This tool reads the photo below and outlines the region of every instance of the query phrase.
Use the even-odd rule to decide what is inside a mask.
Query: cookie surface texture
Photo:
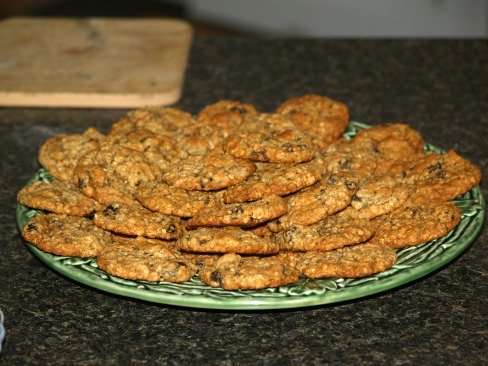
[[[218,205],[222,198],[217,193],[211,192],[188,190],[176,187],[160,182],[149,182],[140,185],[136,191],[135,196],[138,201],[145,207],[151,210],[169,215],[173,215],[181,217],[190,217],[194,216],[201,210],[213,206]]]
[[[459,209],[453,204],[449,202],[444,202],[436,203],[430,202],[429,204],[417,205],[409,205],[392,213],[378,217],[372,220],[373,225],[376,226],[376,235],[371,239],[371,243],[396,248],[421,244],[444,236],[450,232],[461,220],[461,215]]]
[[[315,160],[306,163],[292,164],[257,163],[257,169],[248,179],[234,186],[230,187],[224,192],[223,196],[226,203],[235,203],[258,200],[270,195],[276,195],[283,196],[295,192],[316,182],[322,177],[322,170]]]
[[[178,240],[176,244],[179,250],[191,252],[210,253],[227,253],[250,254],[274,254],[278,252],[278,245],[270,240],[266,238],[259,237],[251,232],[235,227],[226,227],[224,228],[201,228],[194,230],[189,230]]]
[[[98,149],[87,154],[79,160],[75,170],[73,180],[77,187],[87,196],[93,198],[102,203],[109,204],[115,202],[131,204],[135,202],[133,195],[138,185],[145,182],[156,180],[160,173],[156,165],[149,162],[142,152],[120,146],[111,144],[107,144]]]
[[[297,163],[309,161],[314,157],[316,151],[312,144],[311,139],[306,135],[287,117],[277,114],[260,114],[259,116],[245,121],[241,125],[236,131],[226,138],[223,144],[223,149],[230,154],[237,157],[248,159],[255,161],[281,163]]]
[[[189,228],[201,226],[255,226],[271,220],[282,215],[287,212],[287,206],[285,200],[279,196],[273,195],[256,201],[244,203],[225,204],[204,209],[198,212],[194,217],[189,219],[186,224]]]
[[[318,252],[312,251],[304,253],[298,261],[297,267],[301,273],[310,278],[326,278],[330,277],[337,278],[358,278],[382,272],[390,268],[395,264],[397,259],[395,251],[392,248],[367,244],[359,244],[325,252]]]
[[[162,176],[162,180],[166,183],[170,185],[188,190],[199,190],[208,191],[217,190],[231,186],[243,181],[253,173],[256,168],[254,163],[250,161],[234,157],[218,149],[212,151],[203,157],[197,156],[191,156],[165,170]]]
[[[17,200],[22,204],[28,207],[59,214],[64,214],[72,216],[87,216],[93,214],[96,210],[100,209],[102,205],[96,201],[86,196],[77,189],[74,184],[68,181],[63,181],[55,180],[50,183],[42,181],[37,181],[21,189],[17,195]]]
[[[80,157],[91,151],[98,149],[102,140],[106,137],[94,128],[90,128],[81,134],[60,134],[52,137],[45,141],[39,151],[38,159],[41,165],[50,172],[52,176],[59,180],[70,181],[72,180],[74,170]]]
[[[125,244],[115,244],[106,248],[97,257],[97,263],[99,268],[111,275],[130,280],[140,280],[152,282],[159,282],[163,281],[172,282],[184,282],[190,280],[196,273],[196,269],[191,261],[186,260],[184,256],[176,250],[169,248],[165,245],[150,243],[138,243],[135,245],[130,245]]]
[[[335,213],[346,207],[350,203],[352,198],[359,188],[359,177],[347,174],[331,174],[313,185],[291,195],[287,199],[287,204],[288,212],[284,215],[273,221],[267,224],[271,231],[277,232],[286,229],[294,225],[309,225],[319,221],[326,217]]]
[[[95,213],[93,220],[94,224],[101,228],[123,234],[137,236],[142,236],[150,238],[169,239],[175,239],[181,236],[183,229],[181,225],[181,218],[151,211],[138,204],[128,205],[117,203],[112,203]]]
[[[227,290],[231,290],[262,289],[272,287],[277,287],[298,281],[299,272],[293,268],[284,260],[278,255],[267,257],[244,257],[237,254],[226,254],[219,258],[212,266],[205,266],[200,272],[200,277],[201,281],[212,287],[221,287]]]
[[[323,96],[315,94],[306,94],[306,95],[295,97],[286,101],[277,108],[278,113],[288,116],[312,137],[315,145],[322,149],[327,147],[332,143],[339,139],[349,123],[349,109],[345,104],[336,100]]]
[[[104,248],[112,244],[112,237],[110,233],[95,226],[92,221],[86,218],[72,216],[53,214],[39,214],[27,223],[22,231],[23,238],[38,248],[46,252],[57,255],[79,257],[95,257]]]

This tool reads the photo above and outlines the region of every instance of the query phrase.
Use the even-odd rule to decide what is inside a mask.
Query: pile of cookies
[[[40,212],[23,227],[22,236],[41,250],[60,256],[95,257],[99,268],[111,275],[133,280],[183,282],[197,275],[204,284],[229,290],[276,287],[295,282],[302,276],[313,278],[337,277],[356,278],[384,271],[396,264],[396,248],[420,244],[444,236],[460,222],[460,211],[450,200],[476,186],[480,180],[480,169],[452,150],[445,153],[425,152],[421,135],[405,123],[388,123],[359,131],[353,139],[342,138],[349,121],[349,111],[345,104],[322,95],[308,94],[287,100],[270,113],[259,112],[253,105],[233,100],[223,100],[207,106],[196,115],[169,106],[135,109],[113,124],[106,135],[91,127],[79,134],[53,136],[44,143],[39,152],[39,163],[55,178],[49,182],[39,180],[19,190],[18,202]]]

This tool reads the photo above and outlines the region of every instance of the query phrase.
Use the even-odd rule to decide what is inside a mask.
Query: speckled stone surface
[[[67,279],[46,267],[27,250],[20,237],[15,222],[16,193],[38,168],[37,152],[42,142],[52,134],[78,132],[92,125],[104,130],[126,111],[120,110],[92,110],[4,108],[0,110],[0,308],[5,314],[6,338],[0,360],[1,365],[48,364],[141,364],[296,365],[300,364],[479,365],[488,364],[488,305],[488,236],[485,228],[465,253],[446,267],[408,285],[372,297],[335,305],[284,311],[241,312],[206,311],[153,304],[103,293]],[[346,102],[350,106],[352,119],[372,124],[394,121],[408,122],[422,133],[425,139],[445,149],[453,148],[480,166],[486,179],[488,170],[488,42],[484,40],[307,40],[212,38],[195,38],[180,106],[194,113],[207,104],[223,98],[251,102],[263,111],[271,109],[288,97],[308,92],[322,93]],[[486,198],[487,186],[485,178],[480,186]]]

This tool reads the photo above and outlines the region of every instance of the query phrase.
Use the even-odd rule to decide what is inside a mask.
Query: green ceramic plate
[[[305,278],[294,284],[270,289],[255,291],[228,291],[212,288],[203,284],[196,278],[184,283],[150,283],[142,281],[130,281],[108,275],[97,267],[96,260],[56,256],[46,253],[27,243],[28,248],[41,260],[56,271],[76,281],[106,292],[157,303],[196,308],[235,310],[255,310],[296,308],[328,304],[357,299],[398,287],[428,274],[445,265],[461,254],[475,239],[483,226],[485,205],[479,186],[454,200],[463,213],[460,224],[445,237],[422,245],[405,248],[398,250],[398,262],[393,268],[379,274],[358,279],[331,278],[314,280]],[[23,227],[37,212],[19,204],[17,211],[17,218],[19,229]],[[370,126],[357,122],[352,122],[345,134],[346,139],[354,136],[358,130]],[[41,169],[32,180],[50,180],[49,174]],[[427,144],[425,149],[440,151],[434,146]]]

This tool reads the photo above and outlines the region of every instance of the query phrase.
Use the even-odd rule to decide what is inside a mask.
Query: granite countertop
[[[487,310],[488,235],[485,229],[465,252],[450,264],[414,282],[377,295],[337,304],[295,309],[247,312],[196,309],[162,305],[109,294],[67,279],[45,265],[26,248],[18,232],[15,219],[16,193],[38,168],[37,151],[44,140],[53,134],[79,132],[94,125],[103,131],[126,110],[2,108],[0,112],[0,235],[0,308],[5,314],[6,337],[0,357],[0,364],[166,364],[373,364],[406,365],[410,364],[479,365],[488,363]],[[423,134],[425,139],[444,149],[454,149],[480,166],[486,179],[488,171],[488,44],[486,40],[371,40],[269,39],[202,37],[194,40],[182,98],[178,106],[194,113],[207,104],[220,99],[236,99],[252,103],[261,110],[270,111],[286,98],[309,92],[325,94],[349,104],[352,119],[371,124],[396,121],[406,121]],[[486,198],[487,182],[483,180],[480,187]]]

